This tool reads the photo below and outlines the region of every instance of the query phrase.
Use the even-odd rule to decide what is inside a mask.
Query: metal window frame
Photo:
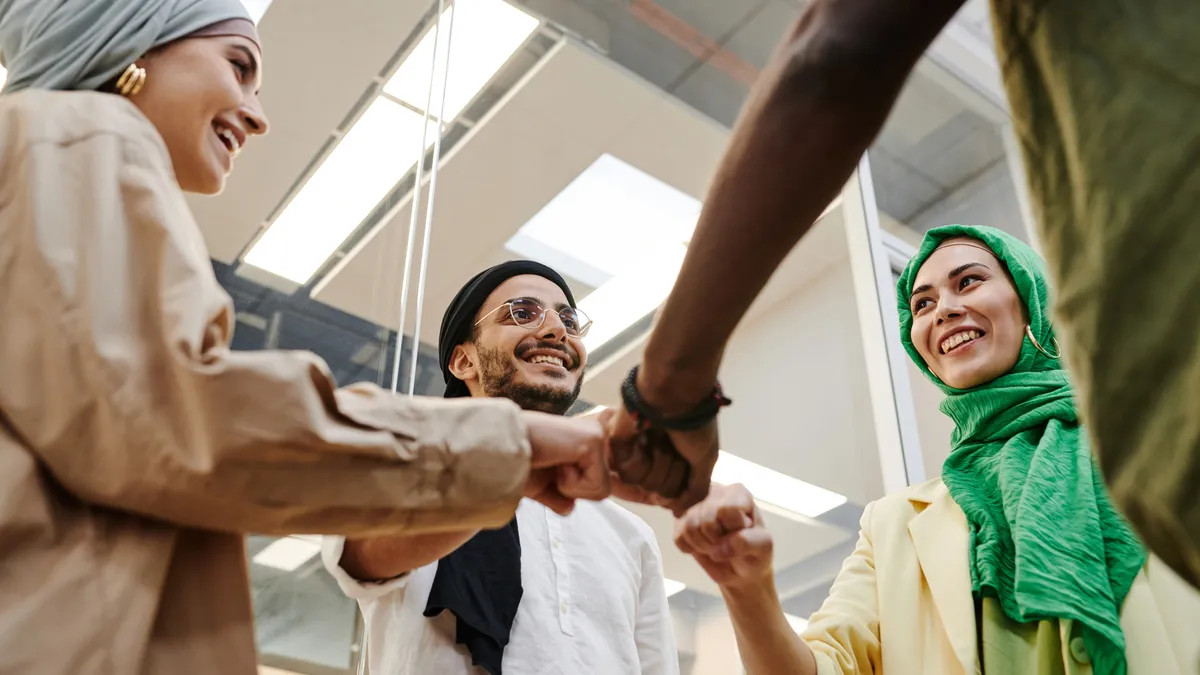
[[[904,352],[899,337],[899,319],[894,300],[893,273],[897,263],[907,262],[898,239],[883,232],[880,224],[868,157],[864,154],[850,180],[843,189],[842,206],[855,294],[861,329],[873,420],[885,494],[891,494],[926,480],[913,399]]]

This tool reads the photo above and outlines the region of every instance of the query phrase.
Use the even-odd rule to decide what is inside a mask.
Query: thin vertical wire
[[[391,391],[397,394],[403,347],[403,340],[416,227],[421,194],[426,145],[436,68],[441,27],[440,23],[445,9],[445,0],[438,0],[437,16],[433,27],[434,33],[429,86],[423,115],[421,141],[414,178],[413,194],[407,239],[401,292],[400,311],[396,334],[396,346],[393,364]],[[415,371],[427,260],[429,229],[441,142],[442,117],[444,113],[446,81],[443,77],[442,93],[434,151],[421,267],[419,272],[416,326],[413,334],[412,365],[413,371],[407,393],[411,397],[415,389]],[[357,675],[367,675],[369,661],[367,633],[364,629],[359,641]],[[453,26],[453,13],[447,35],[447,55],[446,70],[448,75],[450,38]]]
[[[441,29],[440,22],[445,8],[445,0],[438,0],[438,10],[433,29],[434,33],[429,87],[423,116],[421,140],[416,167],[406,248],[401,293],[399,322],[397,326],[396,349],[394,356],[391,389],[394,394],[398,391],[409,290],[412,262],[423,177],[423,166],[425,162],[425,153],[436,70],[438,49]],[[441,120],[439,115],[438,129],[439,133],[434,143],[440,143]],[[414,346],[419,340],[419,334],[414,331]],[[410,397],[413,393],[413,386],[406,392]],[[436,149],[434,170],[436,172]]]
[[[416,315],[411,352],[408,394],[412,395],[415,389],[425,288],[436,192],[445,115],[445,104],[447,95],[454,25],[458,12],[457,4],[451,11],[446,39],[446,53],[437,128],[435,135],[428,196],[426,200],[426,216],[423,236],[421,261],[418,276],[418,286],[416,303]]]

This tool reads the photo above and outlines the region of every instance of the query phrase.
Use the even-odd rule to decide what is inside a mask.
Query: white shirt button
[[[568,613],[568,605],[566,602],[562,602],[564,603],[561,603],[561,611],[564,615]]]
[[[556,538],[557,539],[554,539],[552,544],[553,548],[557,549],[560,548],[560,540]]]

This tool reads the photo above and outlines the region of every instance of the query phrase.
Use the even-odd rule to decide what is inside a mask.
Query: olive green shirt
[[[1193,585],[1200,588],[1200,3],[1195,0],[992,0],[1000,62],[1028,178],[1032,202],[1055,291],[1055,319],[1078,395],[1081,414],[1113,497],[1153,551]]]

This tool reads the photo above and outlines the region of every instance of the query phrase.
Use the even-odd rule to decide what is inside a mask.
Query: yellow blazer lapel
[[[910,521],[908,526],[922,571],[930,589],[951,645],[966,673],[973,674],[977,672],[977,628],[969,575],[968,528],[963,512],[950,496],[942,481],[934,481],[914,490],[909,498],[919,509],[923,503],[928,505]]]

